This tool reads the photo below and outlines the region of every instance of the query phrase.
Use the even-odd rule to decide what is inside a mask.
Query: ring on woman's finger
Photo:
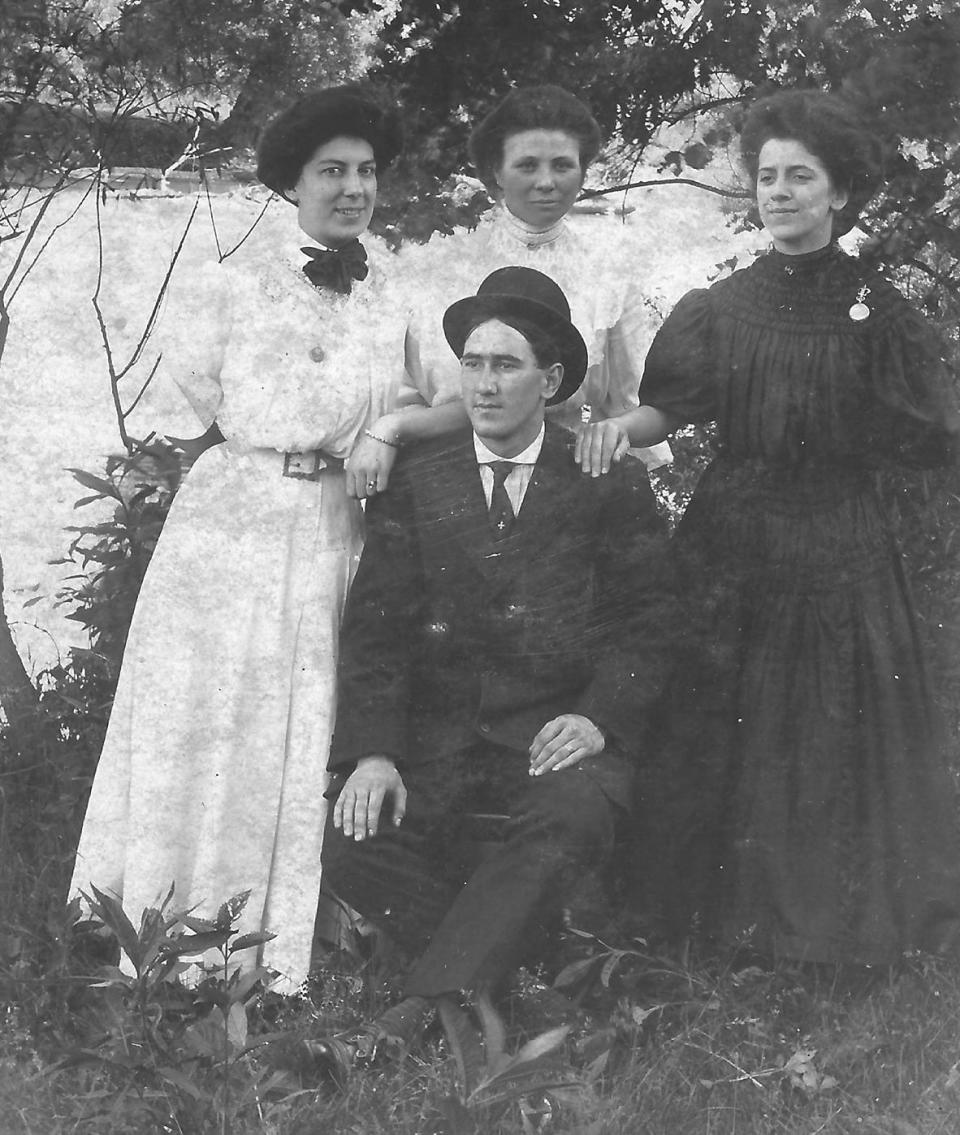
[[[366,487],[368,492],[375,491],[377,487],[377,483],[375,480],[367,481]]]

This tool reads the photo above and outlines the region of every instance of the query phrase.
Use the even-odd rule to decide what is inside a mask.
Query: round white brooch
[[[867,319],[871,313],[869,306],[864,302],[869,295],[869,289],[866,284],[860,287],[857,293],[854,304],[850,307],[848,312],[849,318],[855,322],[861,322]]]

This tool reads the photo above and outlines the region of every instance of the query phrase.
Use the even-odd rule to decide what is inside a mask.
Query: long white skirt
[[[307,977],[320,882],[327,760],[334,719],[338,630],[362,543],[362,511],[346,494],[343,473],[327,472],[316,482],[282,476],[283,455],[269,450],[237,455],[220,445],[201,455],[176,497],[141,590],[124,657],[117,693],[81,836],[70,894],[89,889],[89,883],[119,896],[133,924],[175,884],[174,908],[210,917],[227,898],[246,890],[252,892],[239,924],[242,932],[270,929],[278,936],[262,949],[235,955],[248,968],[259,961],[282,974],[277,988],[291,992]]]

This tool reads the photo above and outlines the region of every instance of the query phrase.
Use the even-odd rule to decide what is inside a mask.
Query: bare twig
[[[919,259],[912,257],[904,263],[909,266],[918,270],[928,276],[940,286],[954,295],[960,295],[960,280],[952,276],[937,270]]]
[[[0,304],[7,304],[7,293],[26,255],[27,250],[57,193],[65,184],[68,174],[65,172],[60,174],[54,189],[43,202],[29,227],[12,265],[6,277],[0,285]]]
[[[736,94],[706,98],[685,106],[681,109],[672,112],[666,111],[663,116],[663,123],[667,125],[675,125],[687,119],[719,108],[742,103],[749,95],[750,91],[741,91]]]
[[[131,415],[142,398],[153,379],[162,360],[162,352],[157,357],[138,393],[123,412],[124,419]]]
[[[747,1071],[734,1061],[722,1053],[716,1052],[709,1048],[686,1040],[684,1046],[706,1053],[715,1059],[719,1059],[734,1069],[737,1075],[730,1078],[727,1082],[749,1081],[759,1088],[765,1089],[765,1085],[757,1078],[761,1076],[769,1077],[783,1071],[779,1068],[762,1069],[753,1074]]]
[[[137,444],[126,429],[126,419],[143,396],[159,365],[160,357],[156,360],[145,382],[129,407],[124,409],[119,387],[121,381],[139,361],[147,342],[155,327],[161,306],[168,289],[171,277],[183,249],[199,205],[199,196],[195,199],[181,237],[168,266],[147,319],[130,356],[122,366],[117,366],[100,300],[103,278],[103,236],[100,197],[98,193],[96,214],[98,265],[96,286],[91,300],[95,313],[106,358],[113,405],[122,444],[131,453]]]
[[[735,199],[749,199],[751,194],[744,190],[728,190],[692,179],[679,177],[631,181],[617,186],[598,189],[587,190],[582,193],[579,200],[585,200],[615,193],[625,192],[637,188],[676,184],[689,185],[726,198]]]
[[[6,236],[0,236],[0,241],[14,239],[22,235],[22,230],[14,229],[14,217],[18,218],[31,209],[45,205],[50,198],[54,198],[61,190],[91,179],[96,180],[97,171],[90,171],[80,167],[74,167],[59,174],[58,179],[49,190],[19,204],[15,210],[6,210],[6,201],[0,201],[0,219],[13,230]],[[33,190],[39,190],[39,186],[30,186]]]
[[[224,253],[220,241],[213,208],[212,198],[206,178],[204,176],[203,184],[207,202],[209,215],[217,249],[219,262],[221,263],[234,253],[246,242],[262,219],[274,198],[274,194],[269,197],[252,223],[240,240]]]
[[[15,287],[9,297],[7,293],[15,279],[26,254],[56,194],[54,192],[47,196],[30,225],[7,276],[0,285],[0,359],[4,352],[9,332],[10,320],[9,308],[19,286]],[[62,187],[68,174],[64,173],[60,177],[58,184]],[[33,264],[25,271],[29,272]]]
[[[193,135],[190,141],[184,148],[180,156],[161,172],[161,187],[166,190],[169,176],[189,159],[197,155],[197,146],[201,125],[201,119],[197,118],[195,125]]]
[[[97,183],[92,180],[82,194],[79,201],[66,218],[58,222],[53,227],[30,262],[24,270],[10,294],[8,303],[12,302],[25,281],[57,233],[73,220],[85,202],[90,193]]]

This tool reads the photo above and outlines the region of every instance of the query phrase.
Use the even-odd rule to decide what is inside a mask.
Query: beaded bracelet
[[[397,449],[401,448],[401,443],[397,440],[392,441],[378,435],[369,429],[364,428],[363,432],[365,436],[373,440]]]

